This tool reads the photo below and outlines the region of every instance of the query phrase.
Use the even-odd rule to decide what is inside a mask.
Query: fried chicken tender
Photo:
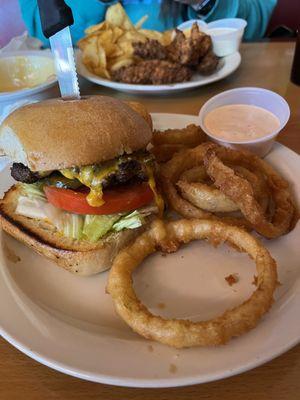
[[[158,40],[148,40],[145,42],[137,42],[133,43],[134,55],[134,56],[139,57],[143,59],[150,60],[163,60],[167,58],[167,52],[166,47],[161,44]]]
[[[143,84],[164,84],[187,81],[191,78],[192,73],[190,69],[184,66],[174,63],[168,61],[160,60],[149,60],[145,61],[140,61],[137,65],[133,65],[126,67],[120,69],[115,72],[113,78],[117,81],[126,83]]]
[[[183,32],[177,29],[175,37],[171,43],[171,44],[167,46],[168,58],[171,61],[179,63],[183,65],[190,66],[196,66],[201,58],[212,48],[212,42],[210,36],[207,35],[199,30],[198,24],[193,24],[190,37],[186,38]]]
[[[219,61],[219,58],[214,54],[212,50],[210,50],[200,61],[196,68],[197,68],[197,72],[203,75],[209,75],[213,73],[216,69],[218,65]]]
[[[193,72],[197,71],[202,74],[208,75],[214,72],[218,64],[218,59],[214,54],[212,50],[212,42],[210,36],[200,31],[197,24],[192,25],[190,36],[186,37],[182,31],[176,29],[176,34],[172,42],[167,46],[163,46],[159,41],[151,39],[144,42],[137,42],[133,43],[135,62],[133,65],[121,68],[113,73],[113,79],[121,82],[133,84],[165,84],[182,82],[191,80]]]

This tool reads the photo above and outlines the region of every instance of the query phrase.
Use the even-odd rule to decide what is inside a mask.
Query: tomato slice
[[[153,200],[154,196],[152,191],[148,184],[144,183],[104,191],[103,198],[105,202],[101,207],[93,207],[89,205],[86,199],[86,193],[69,189],[58,188],[50,186],[45,186],[44,189],[47,199],[53,206],[77,214],[86,214],[101,215],[112,214],[122,212],[131,211],[149,204]]]

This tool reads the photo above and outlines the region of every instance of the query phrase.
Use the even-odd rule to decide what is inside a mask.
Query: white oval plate
[[[81,53],[79,50],[77,53],[77,69],[79,74],[88,80],[99,85],[130,93],[139,94],[167,94],[173,92],[178,92],[206,85],[224,78],[233,73],[239,66],[241,62],[241,56],[239,52],[237,52],[222,58],[220,62],[220,66],[214,74],[207,76],[196,74],[194,74],[191,80],[187,82],[178,83],[161,85],[147,85],[129,84],[113,81],[99,77],[88,70],[82,62]]]
[[[299,243],[300,223],[294,231],[279,239],[271,241],[263,240],[277,262],[281,285],[276,292],[276,301],[271,310],[254,330],[220,347],[177,350],[157,343],[148,341],[134,333],[115,313],[111,299],[105,292],[107,273],[85,278],[75,276],[47,261],[5,234],[0,235],[0,331],[3,337],[20,350],[34,359],[59,371],[88,380],[109,384],[138,387],[167,387],[201,383],[223,378],[243,372],[262,364],[279,355],[298,343],[300,338],[300,248]],[[151,310],[165,316],[205,319],[214,316],[246,299],[255,287],[251,284],[255,272],[253,264],[247,256],[236,252],[227,247],[214,248],[208,244],[200,241],[186,246],[177,253],[163,257],[159,253],[152,256],[141,266],[135,275],[135,287],[139,296]],[[300,198],[300,161],[296,154],[278,143],[267,159],[292,183],[298,202]],[[198,118],[194,116],[167,114],[153,114],[155,128],[185,127],[188,123],[198,123]],[[1,193],[12,184],[7,166],[0,174]],[[238,273],[240,278],[237,284],[230,287],[224,278],[231,273]]]

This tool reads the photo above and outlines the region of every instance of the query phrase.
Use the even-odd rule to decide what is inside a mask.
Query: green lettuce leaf
[[[62,223],[62,231],[64,235],[64,236],[79,240],[81,239],[83,235],[84,217],[85,216],[74,214],[68,213],[64,213]]]
[[[144,218],[137,210],[127,215],[120,218],[113,226],[113,230],[118,232],[124,229],[134,229],[139,227],[143,225],[145,221],[144,222]]]
[[[86,215],[83,228],[83,234],[89,241],[96,242],[108,232],[111,230],[115,222],[120,219],[120,215]]]
[[[46,197],[41,185],[37,184],[27,184],[23,183],[22,186],[22,190],[23,194],[29,198],[35,198],[37,199],[46,201]]]
[[[134,229],[142,226],[145,222],[145,216],[149,215],[149,212],[140,212],[136,210],[127,214],[101,215],[79,215],[66,212],[55,208],[48,203],[43,190],[41,186],[37,184],[22,184],[22,190],[23,196],[20,196],[17,212],[30,218],[49,219],[64,236],[78,240],[85,239],[95,243],[109,232],[118,232],[127,229]]]

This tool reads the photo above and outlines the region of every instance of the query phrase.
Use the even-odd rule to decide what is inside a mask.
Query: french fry
[[[171,30],[163,33],[153,30],[141,29],[148,16],[143,16],[134,26],[122,6],[119,3],[108,8],[106,15],[105,21],[90,27],[85,30],[86,36],[78,42],[78,46],[82,52],[82,60],[85,66],[93,73],[103,78],[110,79],[112,73],[120,68],[131,65],[134,61],[133,46],[133,42],[144,42],[151,38],[159,41],[164,45],[170,43],[171,34]]]

